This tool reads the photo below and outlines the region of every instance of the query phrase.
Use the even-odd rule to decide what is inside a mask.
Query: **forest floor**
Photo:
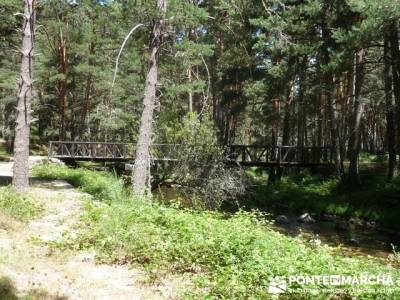
[[[132,269],[125,265],[114,265],[96,264],[94,259],[96,254],[94,251],[83,252],[54,250],[50,243],[60,238],[64,233],[74,234],[73,225],[77,223],[83,211],[83,203],[89,195],[75,190],[71,185],[63,181],[36,183],[31,190],[29,196],[36,201],[43,207],[43,211],[39,217],[26,223],[18,221],[0,212],[0,299],[140,299],[154,299],[175,298],[173,291],[179,290],[179,282],[169,281],[162,282],[156,286],[149,286],[144,283],[144,272],[137,269]]]

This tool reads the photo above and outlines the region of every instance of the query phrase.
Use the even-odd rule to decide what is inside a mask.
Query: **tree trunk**
[[[330,121],[331,143],[332,148],[336,174],[337,176],[342,177],[344,172],[343,161],[341,155],[340,146],[339,131],[337,119],[337,114],[336,105],[333,100],[333,74],[329,71],[325,71],[323,74],[323,81],[325,85],[322,90],[322,94],[328,108],[329,117]],[[327,47],[323,47],[321,55],[321,60],[324,65],[328,65],[330,61],[330,55]],[[328,46],[331,39],[331,35],[328,29],[324,25],[322,35]]]
[[[359,172],[359,155],[360,149],[361,127],[361,121],[364,110],[364,104],[361,99],[361,91],[364,75],[364,70],[365,50],[361,49],[356,52],[354,56],[354,74],[353,87],[354,103],[352,120],[350,129],[351,133],[349,139],[349,147],[348,151],[349,159],[349,182],[354,183],[360,183]]]
[[[59,74],[63,75],[58,84],[58,91],[59,111],[60,119],[59,136],[59,140],[66,140],[66,114],[67,92],[67,49],[66,42],[63,36],[62,31],[60,31],[60,44],[58,48],[58,54]]]
[[[332,79],[329,75],[327,78],[327,89],[325,92],[325,96],[329,111],[330,126],[331,136],[331,145],[333,153],[335,168],[337,176],[341,177],[344,172],[343,161],[341,155],[340,143],[339,134],[338,121],[336,105],[333,100],[332,93]]]
[[[297,146],[300,147],[304,147],[305,143],[306,118],[305,111],[304,98],[306,82],[306,74],[308,57],[304,56],[303,60],[300,67],[298,95],[298,105],[297,128],[298,130],[297,135],[298,137],[297,142]]]
[[[279,135],[280,115],[280,100],[278,96],[277,96],[272,100],[273,112],[273,123],[271,129],[271,137],[272,155],[271,159],[274,160],[278,160],[279,153],[276,152],[280,150],[276,148],[278,144]],[[269,173],[268,179],[268,183],[270,184],[274,183],[279,175],[280,171],[279,172],[280,166],[276,166],[278,167],[271,167]]]
[[[392,91],[393,84],[391,75],[390,46],[389,38],[388,34],[385,34],[384,51],[384,75],[385,91],[386,113],[386,119],[387,123],[386,127],[387,145],[389,157],[388,166],[387,177],[388,182],[393,179],[397,172],[396,165],[396,139],[395,108],[395,104]]]
[[[84,100],[81,115],[79,130],[79,140],[83,140],[84,134],[86,130],[87,126],[87,122],[88,116],[90,109],[91,104],[90,102],[92,86],[92,75],[89,71],[89,74],[87,75],[85,91]]]
[[[285,146],[290,145],[291,129],[290,123],[292,115],[291,114],[291,108],[294,96],[295,90],[295,81],[291,80],[289,85],[289,89],[285,104],[285,112],[283,124],[282,141],[282,145]]]
[[[400,154],[400,54],[398,32],[398,28],[397,23],[393,22],[390,27],[391,28],[390,33],[390,45],[391,55],[392,73],[393,89],[393,93],[395,100],[395,122],[397,125],[396,131],[397,149],[397,153]]]
[[[29,167],[28,163],[29,159],[29,145],[30,131],[31,113],[32,85],[33,81],[32,76],[32,64],[34,40],[34,25],[35,21],[34,4],[34,0],[25,0],[24,19],[22,33],[23,31],[22,46],[22,59],[21,63],[19,87],[17,113],[15,137],[14,150],[14,155],[13,178],[12,182],[13,186],[17,191],[22,192],[26,191],[29,187]]]
[[[146,78],[144,96],[143,102],[144,106],[142,114],[137,145],[135,162],[133,170],[133,189],[135,194],[139,195],[143,195],[147,192],[151,182],[150,166],[151,162],[150,152],[150,148],[152,136],[153,114],[155,106],[156,96],[156,87],[158,79],[158,55],[162,40],[163,17],[157,17],[154,21],[151,39],[151,53],[149,61],[149,65],[150,67]],[[157,8],[161,13],[165,13],[166,9],[167,0],[157,0]]]

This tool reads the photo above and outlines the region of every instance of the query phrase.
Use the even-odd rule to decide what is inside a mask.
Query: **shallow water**
[[[323,243],[333,247],[337,247],[336,251],[344,255],[368,255],[376,257],[386,258],[393,253],[392,244],[396,245],[399,243],[398,238],[393,234],[375,229],[363,229],[354,225],[350,225],[347,231],[340,231],[335,228],[335,222],[331,222],[319,220],[312,224],[301,223],[297,221],[299,214],[295,214],[287,211],[274,211],[270,210],[271,215],[270,220],[274,220],[279,215],[284,215],[289,219],[290,224],[279,224],[276,222],[272,225],[274,229],[286,235],[294,237],[300,237],[305,240],[319,240]]]
[[[399,237],[393,234],[379,230],[375,228],[371,229],[363,229],[353,224],[349,226],[348,230],[344,231],[340,231],[335,228],[335,222],[322,221],[315,217],[316,223],[310,224],[302,223],[297,221],[299,214],[282,209],[271,208],[267,208],[263,211],[269,214],[268,220],[273,221],[280,215],[284,215],[289,219],[289,224],[279,224],[275,221],[271,228],[285,235],[293,237],[299,237],[304,240],[309,241],[314,240],[319,240],[323,243],[336,248],[335,251],[342,255],[350,256],[355,255],[371,256],[386,259],[389,255],[393,253],[392,244],[399,245]],[[168,187],[161,187],[153,190],[153,195],[158,201],[165,202],[175,201],[179,198],[182,206],[190,206],[189,201],[177,189]]]

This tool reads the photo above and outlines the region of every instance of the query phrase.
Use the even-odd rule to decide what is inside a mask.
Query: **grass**
[[[8,153],[6,143],[4,139],[0,139],[0,161],[7,161],[10,157],[11,155]]]
[[[140,199],[134,199],[115,176],[104,173],[64,167],[44,165],[35,168],[34,175],[48,179],[64,179],[94,196],[98,201],[87,201],[86,212],[77,226],[79,229],[77,238],[65,238],[57,246],[78,249],[95,249],[100,261],[114,263],[128,263],[141,266],[147,270],[150,278],[156,279],[166,273],[190,274],[196,288],[189,290],[185,297],[196,299],[269,299],[268,288],[271,276],[338,274],[342,275],[377,274],[382,273],[391,274],[396,280],[400,274],[399,270],[387,265],[378,259],[358,257],[345,257],[335,255],[331,248],[315,243],[308,243],[296,238],[290,238],[273,231],[259,212],[239,212],[229,215],[216,212],[198,211],[180,208],[177,204],[169,206]],[[335,293],[342,298],[349,298],[354,294],[366,299],[376,299],[395,298],[400,293],[390,296],[378,286],[371,286],[372,292],[345,285],[342,290]],[[322,299],[330,297],[319,290],[324,286],[312,285],[308,288],[314,288],[314,294],[297,289],[296,295],[286,294],[280,299]],[[299,288],[295,283],[290,288]]]
[[[40,214],[42,210],[41,206],[35,203],[31,197],[18,194],[9,186],[0,188],[0,212],[8,215],[15,219],[25,222],[30,220],[34,218]]]
[[[45,165],[36,166],[33,171],[33,175],[40,178],[48,180],[62,179],[76,187],[79,187],[82,191],[92,195],[98,200],[109,203],[118,201],[127,198],[128,191],[124,187],[124,182],[114,174],[100,171],[93,171],[82,169],[73,169],[62,166]]]
[[[256,190],[249,205],[259,207],[265,207],[278,204],[288,205],[291,210],[300,211],[311,211],[317,213],[327,213],[347,217],[358,217],[377,221],[384,227],[395,230],[399,230],[398,214],[400,210],[400,177],[389,183],[385,182],[385,177],[379,165],[374,164],[371,166],[364,165],[362,171],[362,186],[351,186],[341,183],[338,179],[332,178],[325,178],[305,172],[293,176],[289,176],[282,178],[281,182],[271,186],[265,185],[266,179]],[[253,180],[257,177],[253,173]]]

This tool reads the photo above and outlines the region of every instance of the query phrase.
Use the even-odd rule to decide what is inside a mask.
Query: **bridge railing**
[[[310,147],[288,146],[275,146],[253,145],[230,145],[227,147],[228,153],[228,159],[244,164],[269,164],[267,163],[276,164],[301,164],[305,165],[310,164],[325,164],[332,163],[332,151],[331,147]]]
[[[309,147],[287,146],[249,145],[228,145],[226,148],[226,162],[235,162],[244,165],[262,166],[273,165],[301,165],[328,164],[332,164],[332,151],[331,147]],[[67,159],[78,160],[117,160],[130,161],[135,159],[135,156],[137,144],[129,143],[85,142],[67,141],[50,141],[49,156],[67,160]],[[150,153],[153,161],[178,161],[182,150],[182,145],[176,144],[151,144]],[[185,148],[188,148],[186,144]]]
[[[55,141],[51,141],[49,145],[49,156],[57,157],[64,158],[62,157],[69,158],[99,159],[106,158],[122,159],[133,158],[132,154],[134,153],[135,146],[134,144],[118,143],[96,142],[89,142]]]
[[[52,157],[71,159],[94,159],[92,160],[100,159],[131,160],[135,159],[135,155],[137,144],[129,143],[93,142],[60,141],[50,141],[49,146],[49,156]],[[177,150],[179,145],[175,144],[151,144],[150,153],[153,160],[175,160],[178,155]]]

